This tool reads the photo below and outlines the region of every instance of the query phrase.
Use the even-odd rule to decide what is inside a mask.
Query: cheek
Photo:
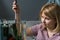
[[[52,21],[50,20],[46,20],[46,25],[52,25]]]
[[[46,20],[46,25],[51,26],[56,24],[54,23],[55,21],[48,20],[47,22]]]

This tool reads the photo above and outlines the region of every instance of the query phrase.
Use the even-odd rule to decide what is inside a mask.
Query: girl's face
[[[52,19],[47,16],[43,13],[42,12],[41,18],[41,22],[42,22],[44,27],[54,30],[53,29],[57,28],[56,27],[56,19]]]

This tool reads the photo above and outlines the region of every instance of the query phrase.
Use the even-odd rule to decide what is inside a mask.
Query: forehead
[[[47,14],[43,13],[42,12],[41,17],[46,17],[50,18],[47,16],[45,15]]]
[[[40,14],[42,17],[42,14],[47,16],[48,13],[49,15],[49,11],[50,10],[47,9],[43,10]]]
[[[52,19],[56,17],[53,16],[53,13],[47,9],[43,11],[42,10],[41,16],[47,17]]]

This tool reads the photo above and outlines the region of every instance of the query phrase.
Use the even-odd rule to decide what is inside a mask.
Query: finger
[[[13,9],[17,8],[17,3],[16,5],[14,0],[12,7]]]
[[[16,7],[18,5],[12,5],[12,7]]]
[[[17,9],[17,7],[15,6],[13,6],[12,9]]]
[[[15,2],[14,0],[13,5],[17,5],[16,0]]]

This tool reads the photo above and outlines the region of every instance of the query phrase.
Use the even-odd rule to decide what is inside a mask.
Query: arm
[[[15,0],[14,1],[12,6],[14,6],[12,8],[15,14],[15,20],[17,31],[18,36],[20,36],[21,31],[20,26],[20,12],[18,11],[20,11],[18,6]]]
[[[19,16],[20,18],[19,9],[19,8],[15,0],[13,3],[13,7],[12,8],[15,14],[16,26],[18,33],[19,36],[21,32],[22,31],[20,27],[20,32],[19,34],[19,29],[20,23],[19,25],[20,20]],[[31,28],[32,29],[31,27],[26,29],[26,34],[30,36],[33,35]],[[35,28],[34,27],[34,29],[35,29]]]
[[[20,34],[22,30],[21,28],[19,29],[20,24],[19,23],[20,21],[19,16],[20,18],[19,12],[19,8],[15,1],[13,3],[13,8],[12,8],[15,13],[15,17],[17,30],[19,35],[20,35]],[[40,26],[39,25],[35,25],[26,29],[26,34],[29,36],[35,35],[36,36],[38,32]],[[19,32],[19,30],[20,30],[20,31]]]
[[[40,28],[41,27],[40,24],[36,24],[38,25],[35,25],[26,29],[26,33],[28,36],[32,36],[32,35],[36,36],[38,33],[38,31]]]
[[[26,30],[26,35],[28,36],[32,36],[33,35],[32,32],[31,27],[28,27]]]

